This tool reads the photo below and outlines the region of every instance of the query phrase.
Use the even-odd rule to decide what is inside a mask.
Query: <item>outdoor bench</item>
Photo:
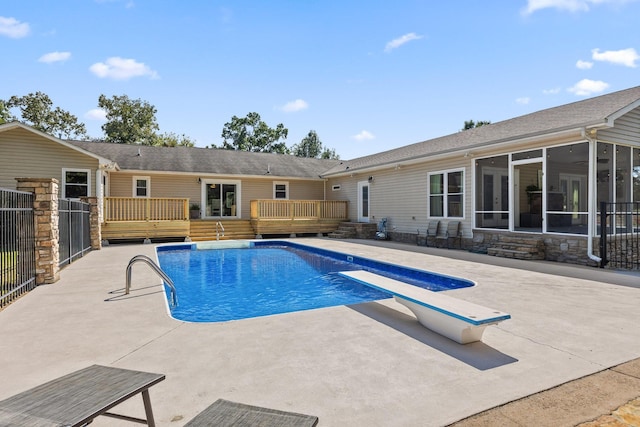
[[[79,427],[91,423],[93,419],[101,415],[138,423],[155,426],[149,395],[149,388],[165,379],[164,375],[97,365],[93,365],[40,385],[4,400],[0,401],[0,426],[45,427],[68,426]],[[108,412],[111,408],[138,394],[142,394],[146,419],[142,419]]]
[[[440,292],[435,292],[366,271],[346,271],[338,273],[363,284],[393,295],[397,302],[404,305],[412,311],[420,323],[427,328],[461,344],[465,344],[481,340],[483,332],[487,326],[496,324],[511,317],[509,314],[446,295]]]

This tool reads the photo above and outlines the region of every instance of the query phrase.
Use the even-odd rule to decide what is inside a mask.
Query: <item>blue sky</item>
[[[187,135],[201,146],[221,143],[221,129],[234,115],[242,117],[255,110],[271,128],[282,122],[289,130],[288,146],[298,143],[313,129],[326,147],[333,148],[345,160],[457,132],[467,120],[498,121],[640,84],[640,0],[523,0],[497,1],[357,0],[289,1],[28,0],[5,2],[0,10],[0,43],[2,54],[0,100],[40,91],[49,95],[55,105],[69,111],[86,124],[91,137],[102,137],[103,118],[97,108],[98,96],[126,95],[155,105],[160,131]]]

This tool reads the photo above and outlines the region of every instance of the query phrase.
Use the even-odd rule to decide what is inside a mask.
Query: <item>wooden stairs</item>
[[[249,220],[224,220],[220,222],[224,228],[224,236],[220,229],[219,240],[255,239],[255,233]],[[216,240],[216,220],[190,220],[190,237],[192,241],[205,241]]]
[[[499,235],[497,240],[492,242],[487,251],[488,255],[500,257],[527,260],[545,260],[545,245],[542,236],[522,235]]]

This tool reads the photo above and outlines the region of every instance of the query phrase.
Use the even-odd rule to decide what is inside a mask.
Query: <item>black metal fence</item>
[[[0,189],[0,307],[7,305],[20,296],[36,287],[35,242],[34,209],[33,194],[5,189]]]
[[[90,204],[82,202],[64,199],[60,199],[58,204],[59,214],[59,233],[60,237],[59,244],[60,267],[66,266],[77,259],[82,256],[91,249],[90,230]]]
[[[601,202],[600,207],[599,227],[600,231],[600,245],[601,267],[606,266],[623,269],[640,269],[640,202],[623,202],[613,203]]]

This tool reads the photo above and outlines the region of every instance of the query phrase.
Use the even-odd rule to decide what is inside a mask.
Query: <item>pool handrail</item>
[[[216,224],[216,240],[219,240],[220,238],[220,228],[222,231],[222,236],[224,237],[225,230],[223,225],[221,221],[217,221]]]
[[[133,257],[129,262],[126,271],[126,281],[125,294],[129,295],[130,291],[132,271],[132,265],[137,262],[141,261],[145,263],[151,267],[153,271],[157,273],[160,276],[170,289],[171,297],[170,303],[171,307],[177,306],[177,299],[176,290],[175,286],[173,282],[169,277],[152,259],[147,256],[139,254]]]

